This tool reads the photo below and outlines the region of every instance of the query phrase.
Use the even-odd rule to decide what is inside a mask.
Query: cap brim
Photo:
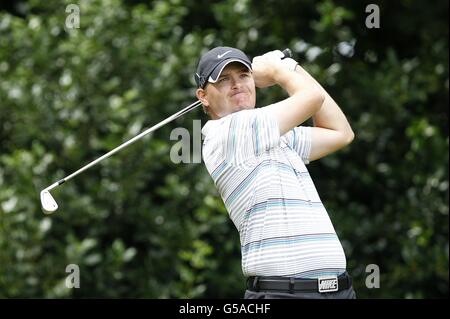
[[[220,76],[223,70],[229,63],[236,62],[242,63],[244,65],[250,70],[252,70],[251,65],[247,64],[249,63],[241,59],[236,58],[232,58],[228,60],[226,60],[217,65],[216,67],[211,74],[208,79],[208,82],[212,83],[216,83]]]

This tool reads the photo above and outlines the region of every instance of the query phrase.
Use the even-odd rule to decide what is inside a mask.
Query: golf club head
[[[41,205],[45,214],[50,214],[54,212],[58,209],[58,206],[56,202],[48,190],[47,191],[46,189],[41,191],[40,196],[41,201]]]

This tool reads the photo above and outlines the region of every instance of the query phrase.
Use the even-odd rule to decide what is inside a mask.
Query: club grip
[[[292,58],[292,51],[288,48],[284,49],[282,52],[284,55],[285,56],[281,59],[288,58]]]

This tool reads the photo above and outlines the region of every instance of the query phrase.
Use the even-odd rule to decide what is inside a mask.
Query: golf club
[[[84,171],[116,153],[122,149],[133,143],[148,134],[154,131],[164,125],[189,112],[201,105],[202,103],[198,100],[176,113],[157,124],[144,131],[138,135],[115,148],[107,153],[78,170],[66,177],[54,183],[41,191],[40,194],[41,205],[43,210],[45,214],[50,214],[54,212],[58,209],[58,205],[54,199],[50,192],[51,190],[76,176]],[[284,58],[288,57],[292,57],[292,52],[288,49],[283,50]]]

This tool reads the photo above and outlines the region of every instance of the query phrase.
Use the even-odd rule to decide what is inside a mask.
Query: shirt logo
[[[338,280],[336,276],[332,276],[330,277],[319,277],[318,280],[318,289],[319,293],[331,292],[338,291]]]
[[[225,52],[225,53],[218,55],[217,56],[218,59],[220,59],[228,53],[232,51],[230,50],[228,51]]]

